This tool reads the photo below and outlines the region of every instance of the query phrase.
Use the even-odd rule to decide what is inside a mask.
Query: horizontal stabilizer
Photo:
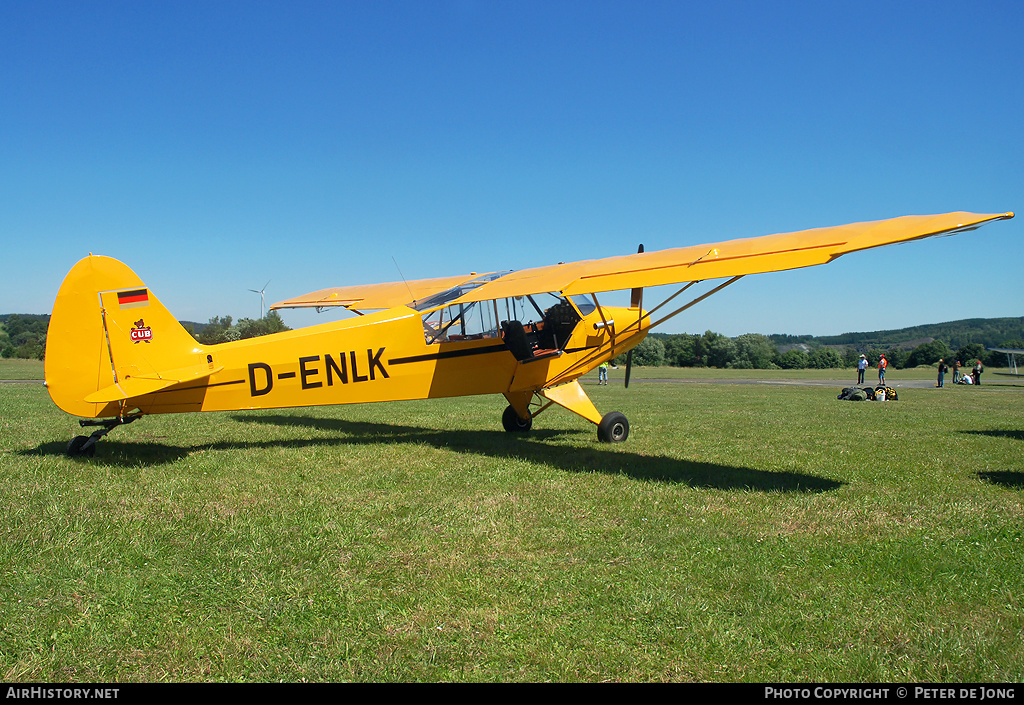
[[[156,376],[151,375],[128,377],[85,397],[84,401],[88,403],[104,403],[115,402],[146,395],[173,386],[206,378],[221,371],[223,367],[212,368],[204,367],[183,368],[160,373]]]

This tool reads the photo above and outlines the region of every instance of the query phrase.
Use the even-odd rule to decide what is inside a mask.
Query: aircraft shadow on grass
[[[1024,441],[1024,430],[1002,429],[994,429],[990,430],[968,430],[962,431],[962,433],[969,434],[1003,438],[1007,438]]]
[[[1024,472],[1011,470],[1003,471],[986,471],[978,473],[979,479],[1006,487],[1017,489],[1024,489]],[[961,433],[1024,441],[1024,430],[1004,429],[993,429],[989,430],[966,430]]]
[[[278,438],[259,441],[226,441],[182,447],[141,440],[126,442],[108,438],[98,445],[96,461],[112,465],[134,466],[172,462],[200,451],[265,448],[297,448],[328,445],[391,444],[426,445],[459,453],[511,458],[557,467],[567,472],[620,474],[642,481],[684,484],[691,487],[730,490],[743,489],[766,492],[825,492],[839,489],[841,482],[798,472],[768,471],[749,468],[608,450],[604,446],[581,447],[550,444],[546,440],[587,432],[572,430],[537,429],[525,434],[511,434],[505,431],[445,430],[409,426],[290,415],[234,415],[233,420],[243,423],[282,427],[298,427],[338,434],[331,438]],[[59,443],[46,443],[25,454],[64,455],[66,446]]]

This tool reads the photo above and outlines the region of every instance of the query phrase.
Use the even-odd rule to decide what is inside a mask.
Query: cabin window
[[[500,329],[495,301],[486,301],[455,304],[430,311],[423,315],[423,326],[427,344],[500,337]]]
[[[539,294],[476,302],[456,303],[426,311],[422,317],[425,339],[428,344],[434,344],[491,338],[502,339],[519,360],[541,355],[555,353],[564,348],[580,318],[580,306],[594,310],[594,305],[583,296],[580,301],[570,301],[554,293]]]

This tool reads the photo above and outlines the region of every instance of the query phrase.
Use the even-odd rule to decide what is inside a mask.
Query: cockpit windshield
[[[438,307],[463,296],[470,291],[486,283],[494,281],[512,272],[510,270],[480,276],[470,281],[424,299],[411,302],[408,307],[418,311],[424,311]]]
[[[584,318],[597,309],[596,305],[592,298],[582,294],[576,294],[568,297],[576,307]]]

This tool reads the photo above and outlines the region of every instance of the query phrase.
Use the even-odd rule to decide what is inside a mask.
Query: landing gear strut
[[[74,438],[69,442],[66,453],[70,457],[93,457],[95,453],[95,446],[98,441],[119,425],[126,425],[141,417],[141,413],[113,419],[95,420],[79,420],[80,427],[95,426],[101,427],[88,436],[81,435]]]

